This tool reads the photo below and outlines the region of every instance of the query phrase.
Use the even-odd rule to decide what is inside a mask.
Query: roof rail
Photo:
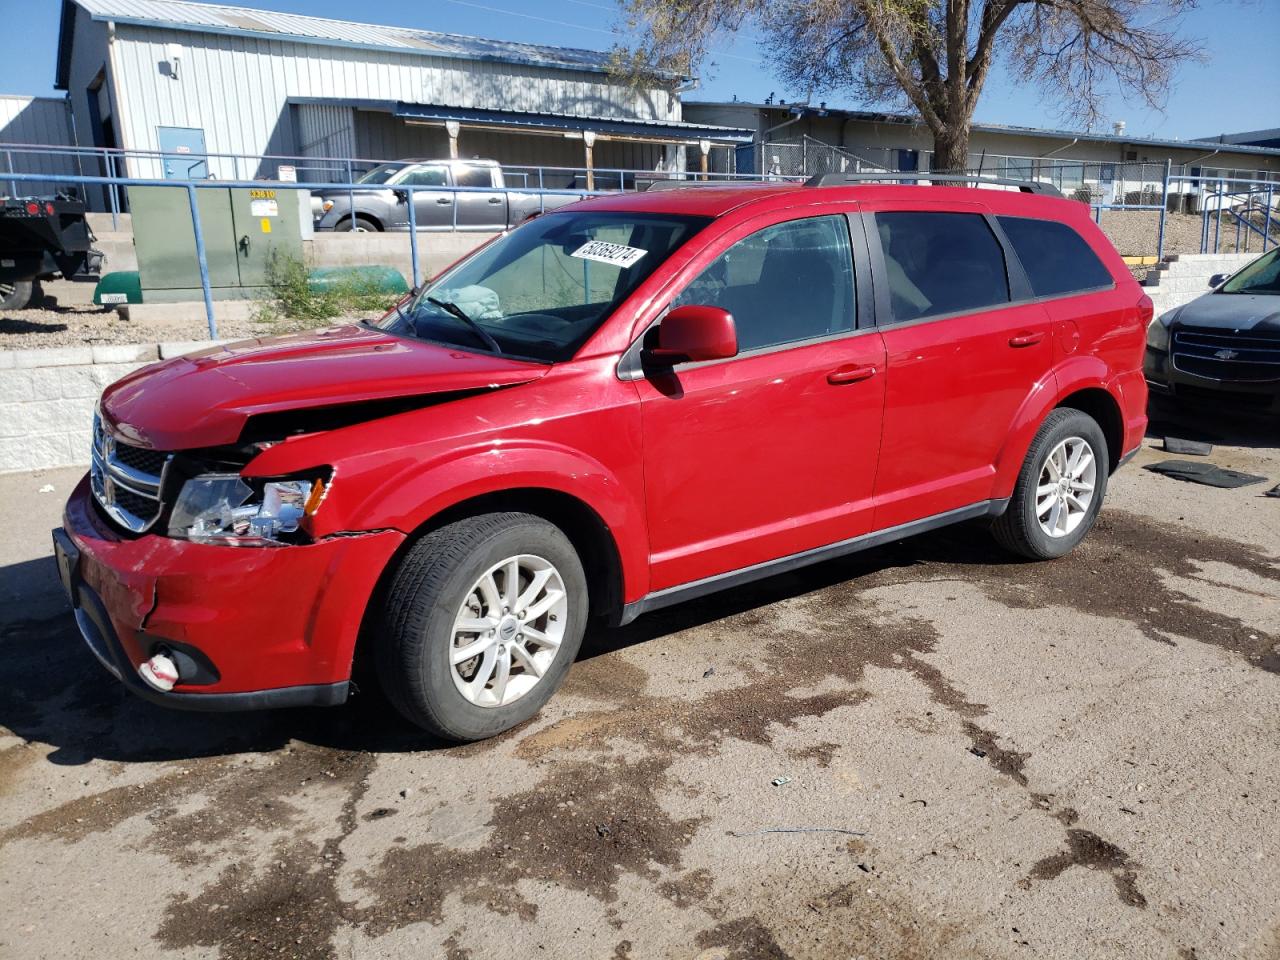
[[[977,186],[990,185],[1016,187],[1022,192],[1059,197],[1063,196],[1060,190],[1052,184],[1032,181],[962,174],[933,174],[927,171],[912,171],[889,173],[831,173],[815,175],[805,182],[805,187],[825,187],[885,181],[926,180],[932,182],[970,184]]]
[[[774,187],[789,181],[771,181],[742,179],[726,180],[673,179],[658,179],[650,181],[646,191],[661,191],[691,188],[704,188],[744,186],[751,187],[770,186]]]

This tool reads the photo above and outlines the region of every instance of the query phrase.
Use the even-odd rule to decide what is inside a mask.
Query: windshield
[[[359,177],[355,182],[362,184],[380,184],[385,183],[404,168],[404,164],[386,163],[376,167]]]
[[[709,221],[704,218],[622,212],[565,212],[538,216],[478,252],[419,292],[410,303],[384,317],[377,325],[391,332],[480,351],[545,362],[568,360],[624,299],[670,255]]]
[[[1247,266],[1219,288],[1219,292],[1230,294],[1247,294],[1280,295],[1280,247]]]

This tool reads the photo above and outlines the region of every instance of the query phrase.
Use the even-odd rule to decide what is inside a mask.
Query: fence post
[[[216,322],[214,312],[206,251],[199,210],[196,188],[192,182],[188,181],[186,188],[188,195],[203,295],[206,311],[210,339],[218,339]]]
[[[1264,212],[1264,221],[1263,252],[1267,252],[1270,233],[1272,228],[1273,196],[1273,187],[1269,185],[1266,196],[1266,206]]]
[[[419,254],[417,232],[416,203],[415,190],[413,186],[408,185],[408,207],[411,256],[411,270],[413,277],[413,286],[415,290],[419,287],[422,281],[419,263]]]
[[[1222,210],[1225,198],[1225,181],[1220,180],[1218,186],[1218,199],[1217,214],[1214,229],[1214,236],[1213,253],[1216,254],[1220,252],[1220,238],[1222,219]]]
[[[353,182],[354,178],[353,173],[352,159],[346,158],[347,177],[346,177],[349,190],[349,212],[352,222],[353,231],[355,227],[355,211]],[[410,198],[412,201],[412,194]]]
[[[112,218],[113,231],[118,231],[119,227],[120,197],[118,183],[112,182],[108,188],[108,195]],[[110,152],[105,152],[104,156],[107,162],[107,175],[113,179],[116,175],[114,157]]]
[[[15,173],[14,169],[12,151],[6,150],[6,170],[10,173]],[[17,181],[11,180],[9,185],[10,195],[14,197],[18,196],[17,185]]]
[[[1162,262],[1165,241],[1166,225],[1169,201],[1169,192],[1171,172],[1171,159],[1166,159],[1163,178],[1162,195],[1162,205],[1159,218],[1157,250],[1157,262]]]

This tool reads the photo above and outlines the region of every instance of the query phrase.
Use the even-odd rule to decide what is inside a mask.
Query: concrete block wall
[[[206,348],[210,341],[139,345],[103,345],[0,352],[0,473],[88,464],[90,454],[90,438],[94,405],[105,387],[147,363]]]
[[[1157,316],[1186,303],[1209,291],[1208,281],[1214,274],[1233,273],[1260,255],[1256,254],[1210,254],[1176,255],[1169,257],[1149,272],[1144,283],[1144,291],[1152,298]]]

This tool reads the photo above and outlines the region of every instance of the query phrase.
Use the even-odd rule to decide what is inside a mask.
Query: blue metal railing
[[[85,186],[164,187],[186,190],[188,199],[210,339],[217,339],[217,326],[204,237],[196,191],[200,189],[261,189],[269,182],[272,189],[309,190],[331,189],[333,184],[304,182],[187,180],[148,178],[114,178],[76,175],[59,177],[57,181]],[[420,186],[405,185],[394,188],[408,194],[409,235],[411,268],[414,289],[422,284],[423,278],[414,193],[424,191],[460,194],[474,193],[493,194],[497,188]],[[549,189],[541,191],[518,191],[522,193],[536,192],[540,199],[540,209],[545,210],[546,196],[565,196],[579,198],[604,194],[608,191],[566,190]],[[43,182],[49,179],[46,174],[9,174],[15,182]],[[383,190],[383,185],[352,185],[352,192]],[[515,192],[515,188],[503,188],[500,192]]]

